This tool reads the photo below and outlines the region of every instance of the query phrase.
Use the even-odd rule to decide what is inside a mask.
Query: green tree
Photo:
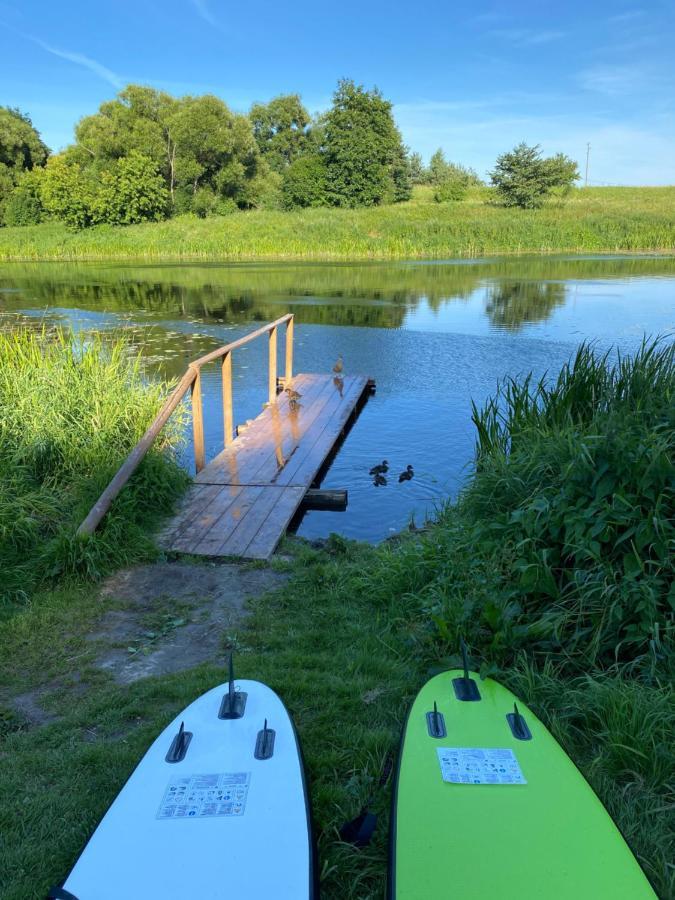
[[[327,175],[324,157],[318,153],[313,153],[298,158],[284,171],[282,186],[283,206],[288,209],[310,207],[319,207],[327,205]]]
[[[49,150],[34,127],[29,116],[16,109],[0,106],[0,225],[4,220],[5,208],[9,198],[22,173],[44,165],[49,154]]]
[[[68,159],[86,169],[91,169],[99,174],[111,168],[111,163],[136,151],[153,162],[164,179],[169,192],[171,205],[179,212],[191,209],[194,196],[200,188],[207,188],[220,198],[231,198],[240,206],[252,206],[258,201],[251,183],[260,186],[259,174],[266,174],[248,117],[233,113],[221,99],[211,95],[177,98],[148,87],[128,85],[116,98],[101,105],[99,112],[80,121],[76,129],[76,145],[67,151]],[[203,207],[204,193],[196,205]]]
[[[539,145],[529,146],[523,142],[510,151],[497,158],[495,169],[489,174],[500,202],[505,206],[527,208],[539,208],[554,188],[560,189],[563,193],[569,191],[579,176],[577,163],[562,153],[548,159],[542,157]]]
[[[413,185],[422,184],[426,183],[427,177],[427,171],[424,165],[422,157],[419,153],[415,152],[408,155],[408,166],[410,183]]]
[[[155,161],[133,149],[129,155],[116,160],[112,167],[102,173],[100,185],[93,198],[92,221],[118,225],[134,224],[149,220],[157,221],[165,216],[168,202],[168,191]]]
[[[49,215],[62,221],[71,229],[79,229],[92,225],[95,218],[97,184],[95,179],[76,162],[70,161],[64,153],[49,158],[41,183],[41,200],[44,208]]]
[[[310,117],[297,94],[278,96],[266,104],[257,103],[252,106],[249,115],[255,139],[262,155],[274,171],[281,173],[306,151],[308,144],[308,132]]]
[[[383,98],[379,90],[368,91],[349,80],[341,80],[333,97],[333,105],[324,118],[322,149],[326,164],[329,203],[340,206],[369,206],[410,198],[410,186],[405,158],[405,149],[392,115],[392,104]]]

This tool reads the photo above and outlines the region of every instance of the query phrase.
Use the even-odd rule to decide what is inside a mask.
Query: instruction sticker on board
[[[170,780],[156,816],[157,819],[173,819],[242,816],[245,811],[250,778],[250,773],[217,773],[175,777]]]
[[[443,781],[455,784],[527,784],[514,753],[511,749],[475,748],[437,748]]]

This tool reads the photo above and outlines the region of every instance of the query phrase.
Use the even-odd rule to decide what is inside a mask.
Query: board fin
[[[276,732],[272,729],[268,728],[267,719],[265,719],[263,729],[258,732],[254,754],[255,759],[264,760],[273,757]]]
[[[434,701],[434,707],[432,711],[426,713],[427,728],[429,736],[435,738],[442,738],[448,735],[447,733],[444,716],[438,710],[436,701]]]
[[[165,758],[166,762],[175,763],[182,761],[186,757],[187,750],[193,736],[192,732],[185,731],[184,722],[181,722],[179,730],[173,739]]]
[[[247,693],[243,692],[237,692],[235,689],[234,678],[233,653],[231,652],[229,656],[229,673],[228,690],[222,699],[218,715],[219,719],[237,719],[243,717],[245,710],[247,698]]]
[[[532,735],[528,726],[524,718],[518,709],[517,705],[514,701],[514,711],[506,715],[507,721],[515,738],[519,740],[532,740]]]
[[[478,687],[475,681],[469,677],[468,653],[466,645],[462,637],[460,642],[463,664],[463,677],[454,679],[452,681],[456,699],[469,702],[480,701],[481,697]]]

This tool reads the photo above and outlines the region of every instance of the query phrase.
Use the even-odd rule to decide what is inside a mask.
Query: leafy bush
[[[562,153],[550,158],[542,158],[539,145],[531,146],[521,143],[511,151],[498,157],[491,179],[500,202],[505,206],[514,206],[531,209],[540,207],[554,188],[564,192],[569,191],[579,177],[577,163]]]
[[[101,173],[100,186],[93,199],[92,214],[92,222],[118,225],[136,224],[144,221],[157,221],[165,216],[168,202],[168,192],[156,165],[151,159],[136,151],[131,151],[128,156],[119,158],[106,170]]]
[[[63,332],[37,335],[27,332],[17,332],[0,337],[0,599],[28,597],[39,582],[65,572],[78,572],[92,576],[148,552],[149,545],[141,527],[168,508],[185,483],[185,476],[171,455],[182,431],[180,417],[164,432],[93,538],[85,541],[73,538],[75,529],[156,414],[165,394],[165,385],[145,381],[138,358],[130,358],[122,342],[105,346],[98,340],[73,340]]]
[[[314,154],[301,157],[291,164],[283,174],[282,190],[283,204],[287,209],[313,207],[319,207],[327,204],[327,175],[325,163],[323,157],[318,154]]]
[[[435,187],[434,192],[434,200],[439,203],[454,201],[460,201],[466,197],[469,187],[469,183],[468,178],[460,176],[449,176]]]
[[[11,226],[22,226],[38,224],[43,220],[44,212],[41,196],[41,169],[34,169],[25,172],[19,178],[15,187],[7,199],[4,210],[4,224]]]
[[[96,201],[97,184],[93,176],[83,171],[78,163],[69,162],[63,154],[49,158],[41,183],[41,199],[44,208],[49,215],[64,222],[67,227],[74,230],[84,228],[93,224]]]

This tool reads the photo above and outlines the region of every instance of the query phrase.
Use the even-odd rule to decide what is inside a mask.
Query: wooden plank
[[[334,379],[332,375],[298,375],[291,384],[303,395],[299,409],[290,410],[287,396],[280,396],[252,422],[245,434],[237,438],[196,477],[198,492],[194,493],[166,532],[171,549],[208,556],[235,556],[258,559],[268,559],[298,508],[368,386],[368,380],[360,375]]]
[[[249,511],[258,500],[265,488],[255,486],[251,487],[241,487],[240,492],[235,500],[212,525],[204,537],[193,548],[191,552],[195,554],[209,556],[220,555],[220,549],[247,515]]]
[[[247,548],[274,507],[278,500],[282,489],[272,486],[259,487],[245,486],[243,492],[255,491],[259,492],[255,503],[231,534],[221,545],[216,555],[231,556],[242,556]]]
[[[302,501],[304,494],[304,488],[297,486],[291,486],[281,490],[277,502],[255,536],[242,554],[245,558],[262,559],[268,559],[273,553],[280,539]]]
[[[209,532],[213,526],[238,498],[243,489],[240,485],[228,485],[223,487],[219,493],[189,524],[172,542],[172,549],[179,550],[183,552],[192,552],[199,543]]]
[[[223,489],[223,485],[205,485],[191,484],[181,502],[178,512],[162,530],[158,536],[158,541],[163,548],[170,549],[170,542],[181,533],[188,524],[202,512]]]
[[[279,472],[277,448],[279,448],[284,459],[288,459],[295,448],[302,439],[304,431],[309,427],[319,413],[323,405],[319,400],[321,394],[326,391],[326,401],[329,396],[330,381],[319,380],[311,381],[299,376],[292,385],[303,395],[300,409],[293,412],[289,409],[287,396],[280,397],[275,405],[267,409],[257,417],[242,436],[230,447],[218,454],[196,478],[197,483],[232,483],[231,460],[236,457],[238,483],[271,483]],[[280,444],[275,444],[273,438],[274,428],[273,421],[276,416],[281,418]]]
[[[322,417],[316,421],[303,437],[301,446],[278,477],[276,483],[280,485],[301,484],[309,485],[323,462],[322,458],[313,471],[311,464],[300,469],[308,458],[315,459],[318,455],[315,446],[327,428],[331,428],[331,433],[337,438],[358,401],[366,386],[366,379],[351,376],[350,381],[346,384],[342,398],[336,392],[323,412]]]

